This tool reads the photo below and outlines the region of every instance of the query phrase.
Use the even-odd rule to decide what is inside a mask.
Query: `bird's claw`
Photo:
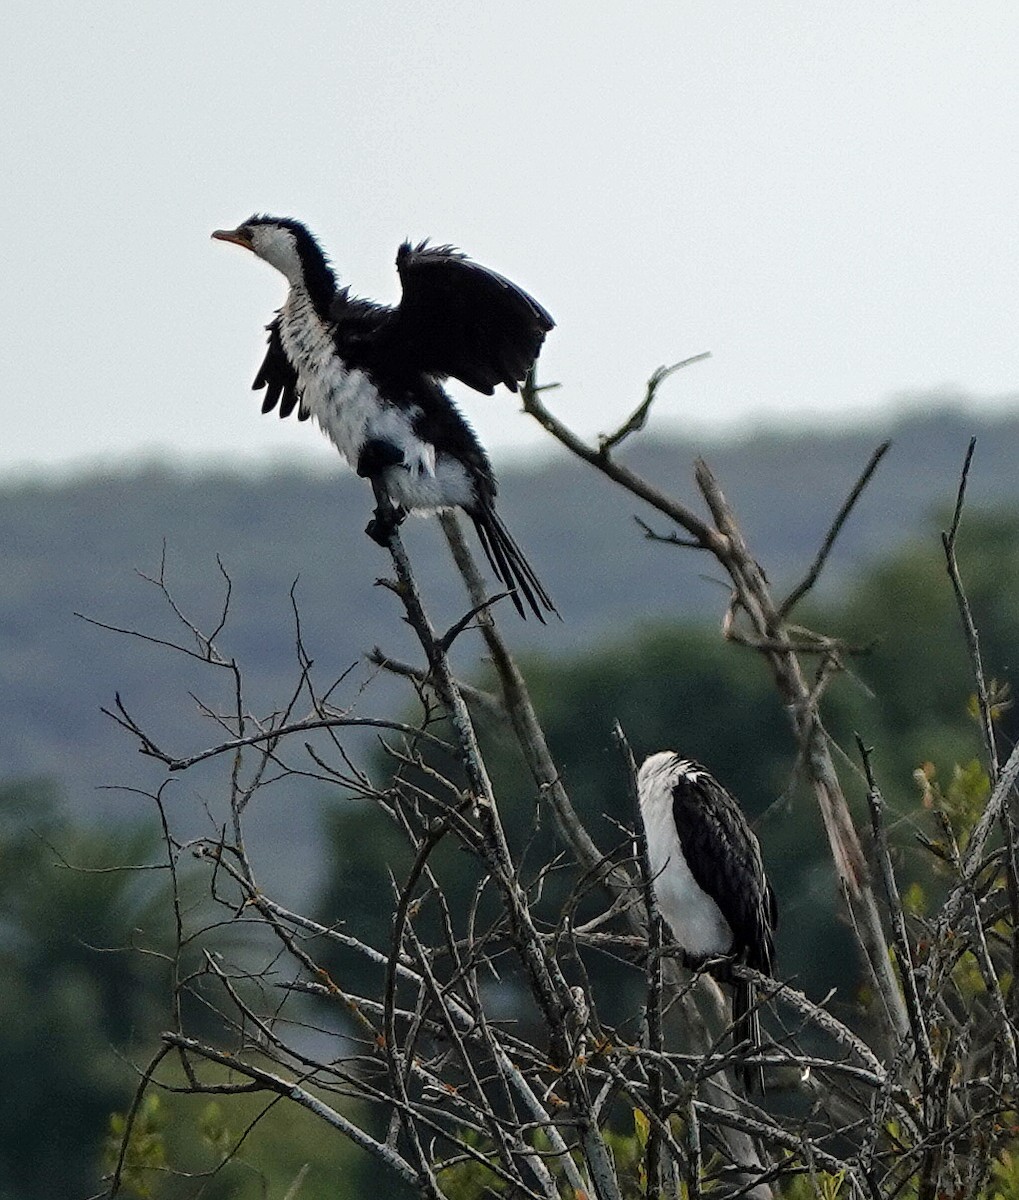
[[[388,547],[396,526],[392,519],[385,516],[377,511],[364,529],[367,536],[384,548]]]
[[[380,504],[373,511],[372,517],[365,529],[365,533],[374,541],[384,548],[388,548],[393,534],[402,522],[406,515],[406,511],[400,507],[389,504]]]

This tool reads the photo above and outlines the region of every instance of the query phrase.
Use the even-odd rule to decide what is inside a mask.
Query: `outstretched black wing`
[[[694,762],[682,762],[673,787],[673,815],[684,857],[698,886],[714,900],[733,932],[732,952],[755,969],[770,975],[774,958],[774,931],[777,925],[777,905],[766,876],[759,844],[736,800],[703,768]]]
[[[286,418],[298,406],[298,419],[302,421],[309,419],[310,413],[300,402],[297,374],[285,352],[280,333],[280,318],[278,314],[266,328],[269,334],[266,354],[252,385],[253,390],[266,389],[261,410],[263,414],[272,411],[279,403],[279,418]]]
[[[491,394],[501,382],[514,392],[535,362],[546,334],[555,325],[550,315],[537,301],[508,279],[476,263],[449,246],[430,247],[425,241],[413,247],[408,241],[399,248],[396,261],[403,289],[402,299],[386,329],[386,340],[403,361],[437,378],[451,376],[482,393]]]

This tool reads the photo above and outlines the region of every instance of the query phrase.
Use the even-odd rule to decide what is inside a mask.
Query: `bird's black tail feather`
[[[750,983],[734,983],[733,996],[733,1040],[736,1045],[745,1045],[748,1054],[758,1055],[762,1048],[762,1037],[755,990]],[[744,1088],[748,1095],[756,1090],[760,1095],[765,1092],[764,1070],[760,1065],[751,1065],[741,1061],[737,1066],[737,1073]]]
[[[526,619],[524,600],[541,623],[545,623],[545,613],[559,614],[548,594],[520,549],[491,505],[484,505],[471,515],[481,544],[496,576],[511,592],[511,597],[520,616]]]

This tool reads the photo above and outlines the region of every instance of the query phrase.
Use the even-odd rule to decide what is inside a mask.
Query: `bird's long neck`
[[[316,241],[304,227],[296,225],[279,231],[279,236],[270,238],[259,252],[267,261],[284,275],[291,287],[291,294],[305,294],[318,316],[324,321],[328,321],[331,306],[337,293],[336,277],[325,255]]]
[[[301,227],[292,232],[289,249],[275,264],[284,273],[291,286],[281,313],[281,333],[287,351],[298,370],[315,362],[321,366],[331,354],[333,325],[330,312],[338,294],[334,272],[316,241]]]
[[[324,322],[328,322],[331,307],[337,291],[336,279],[333,271],[317,246],[312,245],[312,254],[305,247],[300,260],[300,270],[292,276],[288,275],[291,286],[291,295],[304,293],[319,318]]]
[[[304,259],[304,288],[318,316],[324,320],[329,320],[329,312],[336,295],[336,276],[332,273],[332,269],[316,245],[317,257],[310,260]],[[289,285],[292,290],[294,285],[292,280]]]

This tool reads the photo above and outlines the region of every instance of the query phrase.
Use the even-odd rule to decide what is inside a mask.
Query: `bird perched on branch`
[[[388,307],[351,296],[348,287],[340,287],[325,255],[307,227],[294,219],[255,215],[233,230],[217,230],[212,237],[245,247],[280,271],[290,284],[287,298],[268,327],[268,350],[252,387],[266,389],[262,412],[279,407],[280,416],[313,417],[358,474],[372,481],[377,506],[366,532],[384,547],[407,513],[460,507],[471,517],[494,572],[509,590],[522,617],[525,603],[540,620],[556,610],[545,589],[495,511],[496,481],[485,451],[441,383],[450,376],[487,395],[501,382],[514,392],[528,373],[554,321],[539,303],[509,280],[475,263],[449,246],[403,243],[395,259],[404,294],[398,306]]]
[[[768,975],[772,974],[777,907],[773,891],[766,877],[760,846],[736,800],[704,767],[669,750],[648,756],[638,772],[638,795],[654,892],[659,911],[692,965],[701,965],[712,959],[726,959],[744,964]],[[735,981],[733,997],[733,1033],[736,1044],[747,1041],[757,1052],[762,1044],[753,986]],[[744,1067],[738,1070],[746,1088],[763,1087],[763,1071]],[[725,979],[724,962],[713,971]]]

